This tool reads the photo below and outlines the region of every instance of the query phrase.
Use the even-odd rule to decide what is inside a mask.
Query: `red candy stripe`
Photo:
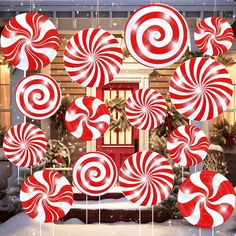
[[[117,39],[112,35],[108,32],[102,29],[96,28],[91,28],[80,31],[71,38],[66,47],[64,53],[64,60],[65,68],[70,77],[84,87],[100,87],[111,82],[114,78],[119,72],[123,61],[123,56],[121,48]]]
[[[52,116],[58,109],[61,103],[61,92],[60,87],[56,81],[49,76],[42,74],[34,74],[36,75],[31,75],[21,80],[18,85],[15,94],[16,104],[19,110],[26,116],[31,118],[40,120],[48,118]]]
[[[157,153],[149,151],[143,151],[134,154],[126,159],[122,166],[120,170],[119,179],[120,186],[125,197],[130,201],[141,206],[149,206],[156,205],[167,198],[172,189],[174,182],[174,175],[171,166],[165,157]]]
[[[57,51],[59,48],[59,39],[57,30],[53,23],[44,16],[37,13],[30,12],[26,13],[20,14],[11,19],[6,25],[3,30],[1,37],[1,45],[3,54],[10,64],[11,64],[19,69],[28,71],[39,70],[46,66],[56,57]]]
[[[222,224],[227,221],[234,211],[235,205],[235,193],[233,188],[230,182],[227,178],[220,174],[214,171],[205,170],[193,174],[183,182],[180,188],[178,195],[178,206],[181,213],[184,218],[192,225],[204,228],[210,228],[218,226]]]
[[[43,223],[56,221],[64,217],[69,211],[72,205],[73,201],[73,196],[72,187],[67,179],[61,174],[56,171],[52,170],[43,170],[36,172],[25,180],[22,186],[20,193],[20,198],[22,207],[26,214],[30,217],[35,220]]]
[[[228,22],[223,19],[219,17],[210,17],[201,21],[198,25],[195,31],[194,37],[196,45],[202,53],[212,56],[218,56],[228,51],[232,45],[232,44],[234,40],[234,34],[232,28]]]
[[[109,112],[105,104],[100,100],[96,98],[87,96],[82,97],[77,99],[71,103],[67,109],[65,117],[65,124],[68,131],[74,136],[81,139],[86,140],[93,140],[102,137],[108,128],[110,121],[110,117]]]
[[[199,57],[197,58],[193,58],[185,62],[179,66],[173,74],[170,83],[170,96],[172,103],[178,111],[181,114],[191,120],[200,121],[204,121],[212,119],[224,112],[229,104],[232,97],[233,92],[233,88],[232,81],[228,72],[223,65],[216,61],[210,58],[203,58]]]
[[[189,38],[189,33],[187,23],[183,17],[176,9],[164,4],[151,4],[142,7],[135,11],[130,17],[127,22],[124,36],[126,45],[133,58],[143,65],[155,68],[165,67],[174,63],[180,59],[187,49]]]
[[[167,140],[167,150],[169,155],[176,163],[181,165],[184,166],[191,166],[196,165],[202,162],[205,158],[207,156],[209,143],[207,138],[205,134],[202,130],[195,126],[189,125],[185,125],[187,126],[181,126],[174,130],[170,135]]]
[[[109,189],[113,187],[117,180],[117,168],[115,163],[109,156],[104,153],[100,152],[90,152],[78,158],[73,168],[73,180],[77,188],[82,192],[88,195],[93,196],[99,196],[105,194]]]
[[[46,137],[42,131],[36,126],[32,124],[18,124],[10,128],[6,134],[3,141],[3,150],[5,155],[9,161],[18,166],[24,167],[28,167],[32,166],[37,163],[43,158],[46,153],[46,149],[47,145]]]
[[[160,93],[152,89],[146,88],[148,89],[140,89],[135,91],[127,101],[125,109],[125,111],[127,118],[131,124],[133,126],[137,128],[137,129],[146,130],[153,129],[158,126],[162,124],[165,120],[167,111],[167,104],[166,102]]]

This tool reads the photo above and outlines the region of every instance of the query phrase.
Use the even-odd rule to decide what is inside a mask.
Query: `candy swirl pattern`
[[[173,74],[171,79],[169,88],[171,101],[179,113],[191,120],[200,121],[204,121],[209,120],[215,118],[226,110],[229,104],[233,94],[233,86],[232,81],[228,72],[223,65],[216,61],[210,58],[203,58],[199,57],[197,58],[193,58],[185,62],[179,66]]]
[[[52,170],[41,170],[43,171],[38,171],[33,174],[26,179],[23,184],[20,193],[20,199],[22,207],[26,214],[30,217],[35,220],[43,223],[52,222],[56,221],[64,217],[69,211],[72,205],[73,201],[73,196],[72,187],[67,179],[61,174],[56,171]]]
[[[233,188],[229,180],[221,174],[214,171],[205,170],[190,175],[182,184],[179,191],[178,196],[178,206],[181,213],[184,218],[192,225],[204,228],[210,228],[218,226],[222,224],[227,221],[233,212],[235,207],[235,193]]]
[[[122,166],[120,170],[119,177],[120,186],[125,197],[131,202],[141,206],[151,206],[156,205],[162,201],[167,198],[172,189],[174,182],[174,176],[173,171],[169,163],[166,158],[159,154],[151,151],[143,151],[134,154],[126,159]]]
[[[61,99],[62,97],[60,87],[56,81],[49,76],[42,74],[34,74],[36,75],[31,75],[22,79],[19,83],[16,89],[15,97],[17,106],[20,111],[26,116],[35,119],[40,120],[48,118],[52,116],[58,109],[61,103]]]
[[[135,91],[128,99],[126,104],[125,111],[127,118],[131,124],[133,126],[141,130],[148,130],[153,129],[158,126],[162,124],[165,120],[167,112],[167,104],[165,100],[161,94],[155,90],[147,88],[145,89],[140,89]]]
[[[77,138],[85,140],[94,140],[103,136],[105,132],[108,128],[110,121],[110,117],[108,109],[104,103],[100,100],[94,97],[84,96],[77,99],[70,104],[66,111],[65,118],[65,125],[67,129],[71,134]]]
[[[209,145],[208,140],[205,134],[202,130],[195,126],[191,125],[187,125],[185,126],[181,126],[174,130],[170,135],[167,140],[167,151],[169,155],[176,163],[181,165],[184,166],[191,166],[196,165],[200,163],[204,160],[208,153],[208,147]]]
[[[187,23],[183,17],[176,9],[164,4],[150,4],[137,9],[130,17],[127,22],[124,36],[126,45],[131,55],[135,60],[144,65],[153,68],[159,68],[171,65],[180,59],[185,52],[188,46],[189,34]]]
[[[104,194],[113,187],[117,180],[117,168],[115,162],[107,154],[100,152],[90,152],[78,158],[73,168],[73,180],[76,186],[79,190],[87,195],[92,196],[99,196]]]
[[[59,39],[57,30],[53,23],[44,16],[37,13],[31,12],[20,14],[14,17],[7,23],[2,32],[1,39],[1,45],[3,54],[10,64],[14,66],[19,69],[27,71],[39,70],[48,65],[56,56],[57,52],[59,48]]]
[[[80,31],[71,38],[66,47],[64,53],[64,62],[65,68],[70,77],[75,81],[84,87],[100,87],[107,84],[112,81],[119,72],[123,61],[123,57],[122,50],[117,39],[112,35],[108,32],[102,29],[96,28],[91,28]]]
[[[23,124],[18,124],[10,128],[6,134],[3,141],[3,150],[5,155],[9,161],[18,166],[25,167],[29,167],[34,165],[38,163],[43,158],[46,153],[47,144],[46,137],[42,131],[36,125],[25,123],[21,123]]]
[[[218,56],[228,51],[232,45],[232,44],[234,40],[234,35],[233,30],[229,23],[223,19],[219,17],[210,17],[201,21],[198,25],[196,29],[194,34],[194,38],[196,45],[202,53],[212,56]]]

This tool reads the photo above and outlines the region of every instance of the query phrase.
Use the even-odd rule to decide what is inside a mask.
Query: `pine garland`
[[[126,116],[125,111],[126,99],[122,98],[113,98],[115,99],[107,100],[105,102],[107,106],[110,113],[110,121],[109,130],[113,130],[116,132],[124,131],[129,130],[131,126]]]
[[[0,122],[0,146],[1,148],[3,146],[3,142],[5,135],[7,131],[5,126],[3,126]]]

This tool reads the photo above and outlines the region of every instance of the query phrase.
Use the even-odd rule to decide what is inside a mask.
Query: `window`
[[[75,17],[80,18],[90,18],[91,16],[91,12],[89,11],[76,11],[75,13]]]
[[[223,11],[223,17],[228,18],[232,18],[233,16],[233,11]]]
[[[219,16],[220,14],[220,13],[218,10],[217,12],[211,11],[204,11],[204,18],[215,16]]]
[[[9,65],[0,65],[0,123],[4,126],[6,126],[6,129],[9,129],[11,125],[11,120],[10,111],[11,107],[10,100],[10,77],[10,70],[8,66]]]
[[[94,11],[94,17],[100,16],[98,17],[101,18],[109,18],[109,11],[99,11],[97,16],[97,11]]]
[[[53,12],[51,11],[39,11],[39,14],[41,14],[49,18],[53,18]]]
[[[186,11],[185,16],[189,18],[196,18],[200,17],[200,11]]]
[[[72,18],[72,12],[70,11],[58,11],[60,12],[56,12],[56,17],[59,18]]]
[[[16,12],[12,11],[0,11],[0,17],[3,19],[9,19],[15,16],[16,14]]]
[[[127,18],[128,16],[128,12],[126,11],[113,11],[112,14],[112,18]]]

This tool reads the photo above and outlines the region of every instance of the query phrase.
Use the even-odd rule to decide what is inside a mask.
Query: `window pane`
[[[0,84],[10,84],[10,70],[8,66],[9,65],[1,65],[0,68]]]
[[[190,18],[193,17],[191,18],[200,17],[200,12],[198,11],[188,11],[184,14],[187,14],[185,16]]]
[[[97,14],[97,11],[94,11],[94,15],[95,19],[98,15],[99,18],[109,18],[109,11],[99,11]]]
[[[0,85],[0,109],[10,109],[10,86],[8,85]]]
[[[233,11],[223,11],[223,17],[228,18],[232,18],[233,16]]]
[[[10,112],[0,112],[0,123],[4,126],[6,126],[7,131],[10,127]]]
[[[235,118],[236,114],[235,112],[224,112],[223,114],[224,118],[228,121],[230,125],[233,125],[236,121],[236,116]]]
[[[91,12],[89,11],[76,11],[75,13],[75,17],[82,18],[90,18],[91,16]]]
[[[112,17],[115,18],[127,18],[128,16],[128,12],[126,11],[113,11],[112,13]]]

